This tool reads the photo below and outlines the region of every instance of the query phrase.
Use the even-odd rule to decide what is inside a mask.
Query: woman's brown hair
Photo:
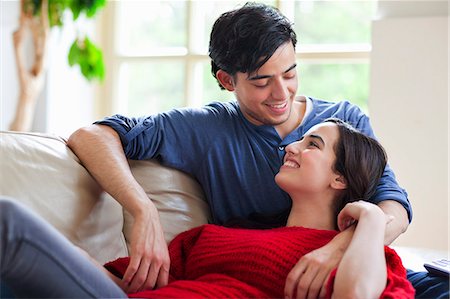
[[[361,200],[369,201],[376,191],[377,186],[387,164],[387,156],[385,151],[381,144],[376,140],[363,134],[347,123],[339,119],[331,118],[323,122],[331,122],[337,125],[339,133],[339,137],[334,149],[336,158],[333,170],[343,176],[346,182],[347,187],[341,194],[335,203],[335,208],[336,216],[345,205],[350,202]]]
[[[350,202],[361,200],[369,201],[376,191],[377,186],[387,164],[387,156],[385,150],[378,141],[363,134],[349,124],[339,119],[334,118],[324,119],[324,122],[331,122],[337,125],[339,136],[334,148],[336,158],[333,167],[333,171],[342,175],[345,180],[347,186],[336,199],[334,203],[335,217],[335,227],[337,230],[337,215],[346,204]],[[250,215],[248,219],[233,219],[226,223],[225,226],[255,228],[272,228],[286,225],[287,220],[290,210],[290,208],[280,213],[270,215],[255,213]]]

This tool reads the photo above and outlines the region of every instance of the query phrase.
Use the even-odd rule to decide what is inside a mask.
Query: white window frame
[[[184,102],[185,106],[202,106],[202,83],[200,79],[202,70],[202,63],[211,61],[208,56],[195,46],[201,43],[193,39],[200,34],[192,34],[192,33],[202,18],[196,17],[201,1],[187,1],[189,12],[187,18],[188,33],[187,51],[176,51],[168,54],[150,53],[143,55],[122,55],[115,53],[116,36],[114,36],[118,25],[115,19],[117,7],[117,1],[109,1],[100,19],[101,44],[107,70],[107,74],[104,82],[98,90],[94,110],[99,118],[116,113],[126,111],[127,102],[120,100],[127,97],[121,93],[119,78],[119,68],[122,63],[129,62],[148,62],[166,60],[179,60],[185,64],[185,79]],[[370,63],[371,46],[366,44],[341,44],[339,45],[330,45],[316,46],[300,45],[297,51],[296,58],[304,63],[315,63],[319,64],[328,63],[359,63],[366,64]],[[289,19],[293,19],[294,1],[285,1],[277,0],[276,5]]]

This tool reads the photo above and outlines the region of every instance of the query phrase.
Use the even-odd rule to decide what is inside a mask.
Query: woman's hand
[[[339,230],[342,231],[344,230],[356,222],[360,220],[361,217],[367,216],[371,215],[377,217],[384,217],[386,220],[386,224],[393,220],[392,216],[388,216],[384,214],[383,210],[375,204],[365,201],[360,200],[360,201],[353,202],[346,204],[344,208],[341,211],[338,216],[337,222]]]
[[[301,258],[288,275],[285,287],[285,298],[321,298],[325,297],[326,291],[326,287],[331,271],[338,267],[352,239],[355,228],[354,223],[364,219],[372,223],[369,227],[385,220],[387,224],[393,218],[385,215],[383,211],[376,205],[365,201],[359,201],[347,204],[338,216],[338,227],[343,232],[338,235],[330,242],[324,246],[305,255]]]
[[[157,213],[151,213],[147,210],[136,217],[135,216],[130,239],[131,246],[130,251],[130,263],[124,275],[123,281],[126,287],[126,292],[130,293],[138,291],[160,287],[167,285],[168,281],[170,264],[170,259],[167,246]]]

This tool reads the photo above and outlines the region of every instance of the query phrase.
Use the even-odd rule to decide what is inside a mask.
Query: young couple
[[[215,23],[211,33],[209,52],[213,74],[222,88],[234,93],[236,101],[224,103],[214,103],[198,109],[175,109],[168,112],[141,118],[130,118],[118,115],[104,119],[91,126],[76,131],[69,139],[68,144],[89,171],[109,194],[113,196],[135,219],[132,232],[130,260],[121,282],[129,293],[167,285],[171,262],[156,208],[133,177],[126,159],[144,159],[157,158],[165,165],[185,171],[200,182],[210,206],[214,224],[223,225],[236,218],[248,219],[254,214],[277,214],[290,209],[294,198],[277,185],[273,178],[280,170],[289,144],[300,139],[307,131],[327,118],[338,118],[352,125],[367,136],[374,137],[368,117],[357,107],[347,102],[333,103],[304,96],[297,96],[298,81],[295,49],[297,38],[289,21],[277,10],[267,5],[250,3],[240,8],[221,15]],[[351,249],[356,233],[353,229],[346,229],[321,246],[300,257],[289,273],[285,283],[287,290],[296,290],[297,295],[308,294],[311,298],[322,294],[332,272],[344,260],[346,251]],[[388,245],[406,230],[413,214],[405,191],[399,186],[391,169],[387,165],[370,201],[378,206],[391,221],[376,229],[384,229],[384,244]],[[420,298],[446,298],[449,293],[448,280],[430,276],[425,272],[408,272],[408,278],[416,289],[416,296]],[[282,219],[273,218],[271,226],[284,226]],[[357,268],[354,273],[363,273],[363,269]]]
[[[391,221],[378,206],[367,201],[376,191],[377,183],[383,174],[387,158],[380,144],[338,119],[330,119],[314,126],[298,141],[287,146],[283,164],[275,178],[276,184],[292,198],[292,207],[287,217],[282,220],[286,226],[272,229],[257,229],[231,228],[210,224],[181,233],[169,245],[171,263],[169,284],[154,290],[145,290],[129,293],[129,297],[150,298],[301,298],[307,297],[346,298],[414,298],[414,289],[406,278],[406,271],[396,253],[384,245],[385,226]],[[2,280],[18,297],[60,297],[124,298],[127,287],[121,279],[129,265],[130,259],[124,258],[108,263],[105,268],[98,267],[62,236],[39,218],[12,201],[0,200],[1,214],[1,268]],[[318,294],[304,294],[297,286],[301,281],[306,283],[313,278],[305,272],[305,266],[296,264],[303,255],[330,242],[343,229],[354,230],[353,237],[338,267],[324,278],[326,282]]]

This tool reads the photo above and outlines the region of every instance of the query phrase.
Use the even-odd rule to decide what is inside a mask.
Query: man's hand
[[[143,213],[134,219],[131,235],[130,262],[128,267],[123,277],[123,281],[126,286],[126,292],[130,293],[138,291],[160,287],[167,285],[169,276],[170,260],[168,249],[161,226],[159,224],[159,219],[150,216],[150,213]]]
[[[107,192],[122,205],[124,209],[132,215],[135,221],[133,225],[130,240],[131,244],[130,253],[130,263],[122,280],[125,284],[127,293],[166,285],[168,281],[170,262],[167,246],[159,220],[158,211],[145,192],[133,176],[123,149],[119,136],[115,130],[107,126],[101,125],[93,125],[78,130],[69,137],[68,145],[77,156],[89,172],[103,188]]]
[[[326,245],[303,256],[290,272],[287,277],[285,288],[285,297],[290,298],[321,298],[325,297],[326,291],[326,283],[332,270],[336,268],[342,258],[344,251],[338,248],[331,242]]]

